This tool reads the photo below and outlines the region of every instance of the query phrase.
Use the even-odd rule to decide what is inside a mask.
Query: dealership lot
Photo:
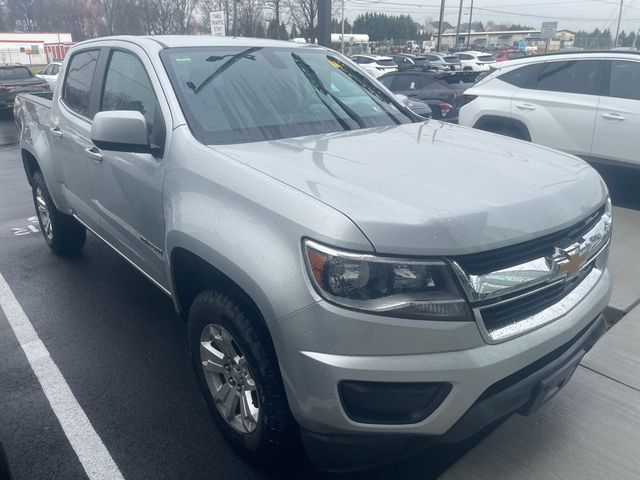
[[[184,324],[176,318],[171,301],[95,237],[90,236],[82,256],[65,260],[51,254],[44,244],[35,221],[30,191],[23,173],[11,118],[4,116],[0,122],[0,255],[0,272],[50,355],[96,435],[104,445],[124,478],[242,478],[323,477],[304,461],[300,452],[293,452],[287,473],[261,471],[248,464],[233,452],[216,429],[195,382],[187,354]],[[4,446],[16,478],[85,478],[86,474],[70,442],[70,432],[59,419],[62,414],[51,409],[52,398],[45,394],[6,317],[0,312],[0,375],[5,381],[0,383],[0,441]],[[611,264],[616,283],[610,316],[618,320],[640,299],[640,286],[634,279],[637,262],[630,260],[640,226],[640,204],[635,179],[613,169],[605,173],[618,209]],[[366,474],[362,478],[416,478],[435,478],[470,446],[465,445],[451,449],[434,449],[402,465]],[[97,472],[94,478],[114,478],[107,472]],[[65,418],[69,426],[75,419]]]

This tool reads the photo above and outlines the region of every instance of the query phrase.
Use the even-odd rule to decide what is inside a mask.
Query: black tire
[[[196,297],[190,308],[188,322],[188,338],[190,355],[195,373],[203,394],[217,425],[230,443],[243,455],[251,460],[264,466],[277,466],[283,463],[285,454],[291,454],[291,448],[296,448],[300,445],[297,427],[289,408],[275,352],[267,331],[254,309],[226,294],[210,291],[205,291]],[[256,384],[260,412],[255,430],[250,433],[242,433],[233,428],[219,411],[205,377],[200,356],[200,343],[203,330],[212,323],[220,325],[230,333],[248,362],[249,368]]]
[[[0,444],[0,480],[11,480],[11,475],[8,462],[1,443]]]
[[[33,174],[32,191],[34,204],[42,233],[45,240],[50,249],[57,254],[62,255],[73,255],[79,253],[86,241],[86,231],[83,225],[82,225],[72,217],[61,212],[57,209],[49,193],[43,175],[38,171]],[[48,230],[44,218],[43,213],[39,207],[39,191],[46,207],[50,224],[50,230]]]
[[[521,140],[526,140],[522,134],[518,129],[507,126],[499,125],[492,126],[486,127],[486,131],[513,138]]]

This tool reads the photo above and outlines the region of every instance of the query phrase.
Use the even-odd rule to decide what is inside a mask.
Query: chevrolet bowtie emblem
[[[578,272],[584,264],[586,255],[580,245],[575,245],[568,249],[564,249],[557,247],[555,249],[552,258],[555,268],[556,274],[560,276],[570,276]]]

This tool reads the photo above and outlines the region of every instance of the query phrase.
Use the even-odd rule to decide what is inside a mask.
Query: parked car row
[[[351,56],[351,59],[372,76],[376,78],[392,71],[453,71],[457,70],[482,72],[490,70],[490,65],[496,62],[496,58],[492,54],[475,51],[467,51],[454,54],[434,53],[423,54],[397,53],[391,56],[371,55],[360,54]]]
[[[631,140],[640,129],[640,56],[636,53],[611,51],[607,52],[577,52],[529,57],[499,64],[494,71],[464,92],[466,103],[460,112],[459,120],[461,124],[529,141],[564,151],[596,163],[614,163],[640,167],[640,159]]]

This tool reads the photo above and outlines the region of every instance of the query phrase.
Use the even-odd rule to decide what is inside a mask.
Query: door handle
[[[53,137],[59,139],[63,137],[63,134],[62,130],[58,127],[50,127],[50,131]]]
[[[620,121],[624,121],[625,119],[626,118],[622,115],[617,113],[604,113],[606,114],[602,114],[602,117],[607,119]]]
[[[537,108],[533,105],[528,103],[523,103],[525,104],[516,104],[516,108],[523,110],[534,110]]]
[[[103,161],[103,156],[97,147],[87,147],[89,148],[85,148],[85,152],[88,157],[92,159],[96,162],[99,163]]]

